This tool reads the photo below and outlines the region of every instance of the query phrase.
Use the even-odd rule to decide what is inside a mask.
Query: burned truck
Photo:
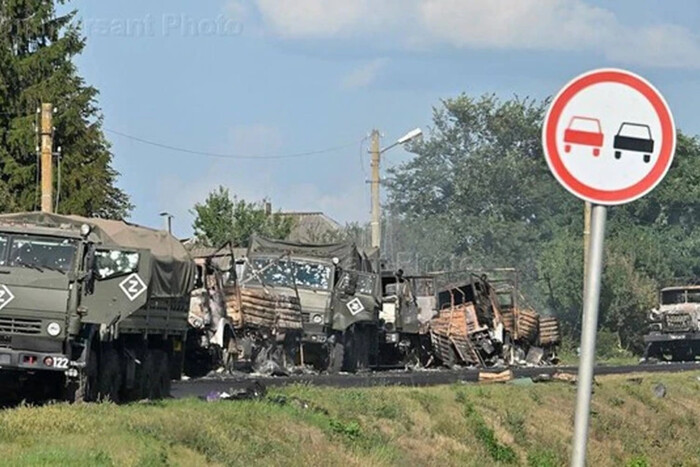
[[[495,292],[484,276],[469,273],[468,278],[455,281],[448,279],[446,284],[439,286],[437,293],[437,305],[438,315],[430,321],[431,338],[434,352],[443,364],[448,367],[465,366],[475,366],[486,367],[504,363],[503,358],[503,349],[506,336],[502,318]]]
[[[554,317],[544,317],[529,307],[523,306],[524,301],[518,290],[517,272],[512,269],[501,269],[477,274],[470,273],[465,278],[463,273],[446,274],[438,285],[437,300],[438,315],[429,322],[434,353],[444,365],[451,367],[457,366],[538,365],[556,363],[556,351],[561,340],[558,320]]]
[[[436,315],[434,276],[406,276],[402,270],[396,271],[383,271],[381,275],[382,287],[382,306],[379,316],[380,331],[379,344],[380,366],[391,366],[399,364],[412,368],[418,368],[428,366],[432,360],[429,326],[430,320]]]
[[[189,296],[194,282],[195,268],[187,252],[177,240],[168,233],[117,221],[38,213],[0,215],[0,375],[2,387],[25,398],[33,391],[45,392],[37,397],[62,397],[71,401],[118,400],[165,397],[169,392],[171,379],[180,377],[182,371]]]
[[[192,293],[190,307],[186,370],[187,376],[201,376],[214,370],[218,372],[249,371],[270,374],[289,374],[296,364],[301,339],[302,321],[300,300],[297,294],[287,295],[277,293],[265,278],[270,268],[257,269],[248,262],[249,273],[247,279],[241,281],[238,275],[238,266],[245,267],[246,255],[228,243],[217,249],[209,248],[193,248],[192,253],[197,264],[196,288]],[[249,287],[248,283],[254,278],[260,287]]]
[[[377,257],[361,253],[353,243],[319,244],[305,244],[252,237],[241,279],[241,290],[266,290],[277,296],[293,299],[297,296],[301,307],[303,332],[300,339],[297,363],[302,366],[311,366],[318,370],[335,373],[341,371],[354,371],[368,367],[377,361],[378,312],[380,303],[378,275],[372,272]]]
[[[700,352],[700,285],[671,287],[662,289],[659,295],[659,306],[649,313],[649,332],[644,338],[645,346],[644,361],[660,360],[673,361],[694,361]]]

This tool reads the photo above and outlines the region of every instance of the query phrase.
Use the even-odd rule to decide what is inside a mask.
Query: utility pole
[[[54,109],[52,103],[43,103],[40,110],[41,116],[41,160],[40,164],[41,172],[41,212],[53,213],[53,167],[52,163],[53,155],[53,113]]]
[[[380,141],[380,134],[378,130],[373,130],[371,136],[371,146],[370,150],[371,156],[371,196],[372,200],[371,223],[371,234],[372,232],[371,245],[374,248],[380,248],[381,244],[381,227],[380,222],[381,216],[380,193],[380,160],[381,156]]]

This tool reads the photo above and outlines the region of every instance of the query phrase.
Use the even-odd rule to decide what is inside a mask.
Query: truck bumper
[[[700,342],[700,333],[696,332],[671,332],[667,333],[656,332],[644,335],[644,340],[645,344],[651,343],[670,342]]]
[[[47,353],[31,351],[7,349],[4,348],[0,350],[0,371],[9,370],[40,371],[61,372],[65,372],[69,370],[74,366],[67,355],[59,353]]]

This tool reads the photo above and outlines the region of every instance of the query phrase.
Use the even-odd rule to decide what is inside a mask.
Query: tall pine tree
[[[62,148],[62,175],[58,212],[91,216],[124,218],[132,207],[126,194],[116,186],[117,172],[111,167],[112,153],[102,131],[102,116],[96,100],[99,91],[89,85],[79,76],[73,60],[86,47],[75,19],[75,12],[61,16],[57,15],[56,4],[64,4],[67,0],[0,0],[0,211],[36,210],[39,205],[37,156],[35,150],[37,140],[35,131],[36,111],[42,102],[52,102],[57,109],[54,121],[55,131],[55,146]]]

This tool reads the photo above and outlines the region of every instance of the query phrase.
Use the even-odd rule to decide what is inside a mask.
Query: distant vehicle
[[[649,315],[649,332],[644,338],[646,346],[644,360],[694,361],[696,357],[700,352],[700,286],[693,285],[687,286],[666,288],[661,291],[659,307],[651,311]]]
[[[565,152],[569,153],[574,145],[593,146],[593,156],[600,156],[600,149],[603,145],[604,138],[599,120],[594,118],[578,116],[574,116],[566,129],[564,134]]]
[[[630,151],[644,153],[643,159],[645,163],[651,162],[651,154],[654,150],[654,141],[652,138],[651,131],[648,125],[628,122],[623,122],[617,134],[614,139],[615,158],[619,160],[622,156],[622,151]]]

